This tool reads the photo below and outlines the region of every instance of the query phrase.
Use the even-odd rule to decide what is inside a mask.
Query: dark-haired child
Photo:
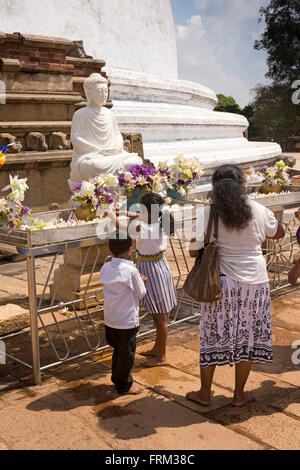
[[[139,326],[139,301],[146,295],[146,289],[144,283],[147,278],[142,278],[138,270],[134,267],[133,262],[129,260],[132,246],[132,241],[128,234],[117,232],[109,242],[109,248],[113,256],[112,260],[103,266],[100,273],[100,280],[103,286],[104,298],[104,316],[105,330],[107,342],[113,349],[112,366],[112,374],[111,379],[115,386],[119,394],[137,394],[141,393],[142,389],[133,384],[133,380],[131,373],[134,363],[136,347],[136,338]]]
[[[148,193],[140,199],[140,214],[125,211],[117,212],[118,215],[127,215],[131,220],[128,227],[129,233],[137,242],[137,249],[138,253],[137,268],[141,274],[147,277],[147,292],[141,303],[141,307],[144,307],[148,313],[152,315],[156,329],[156,337],[155,344],[151,350],[139,353],[149,359],[142,364],[144,367],[151,367],[164,366],[168,365],[166,353],[168,333],[168,314],[177,304],[176,292],[172,274],[168,263],[164,255],[167,248],[168,237],[174,233],[174,220],[172,216],[169,212],[163,213],[165,205],[165,201],[160,195],[153,193]],[[119,228],[123,226],[120,220],[114,213],[109,213],[110,218],[115,220],[116,227]]]
[[[140,214],[126,213],[132,220],[129,225],[129,232],[137,242],[137,249],[138,253],[137,268],[141,274],[147,277],[147,292],[141,303],[141,307],[144,307],[148,313],[152,315],[156,329],[156,337],[155,344],[151,350],[139,353],[148,358],[142,365],[146,367],[151,367],[164,366],[168,365],[166,353],[168,333],[168,314],[177,304],[176,292],[171,271],[168,263],[164,255],[167,248],[168,237],[174,233],[174,221],[172,216],[168,211],[163,218],[163,212],[165,205],[165,201],[160,195],[153,193],[148,193],[140,199]],[[120,221],[117,219],[117,227],[120,227]]]
[[[156,329],[156,338],[155,343],[152,349],[141,353],[142,356],[149,357],[147,361],[142,364],[146,367],[155,367],[168,365],[166,352],[168,335],[168,314],[177,304],[176,292],[172,274],[167,260],[164,255],[167,248],[168,239],[174,232],[174,222],[173,217],[168,212],[163,219],[163,209],[165,205],[165,200],[157,194],[152,193],[148,193],[141,198],[140,202],[141,212],[139,217],[135,222],[138,255],[137,266],[138,271],[147,277],[147,293],[141,302],[141,306],[146,308],[147,312],[152,315]]]

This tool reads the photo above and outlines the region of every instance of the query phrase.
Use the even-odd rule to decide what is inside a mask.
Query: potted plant
[[[113,175],[109,174],[107,175],[99,175],[94,178],[90,178],[89,181],[84,181],[80,184],[74,187],[75,193],[72,198],[73,201],[81,203],[75,210],[75,215],[78,220],[90,221],[95,219],[107,208],[115,201],[115,195],[112,188],[117,185],[118,179]]]
[[[6,197],[0,198],[0,223],[5,225],[12,229],[16,229],[25,224],[29,224],[32,218],[29,207],[22,204],[25,198],[25,193],[28,188],[27,183],[27,179],[21,179],[17,176],[10,176],[10,184],[1,190],[4,191],[10,190],[10,193]]]
[[[159,171],[144,164],[145,165],[133,165],[127,172],[120,174],[118,179],[120,188],[122,187],[127,198],[127,208],[133,210],[138,210],[137,206],[142,196],[149,192],[160,192],[165,189],[166,179]]]
[[[258,170],[258,175],[264,177],[264,180],[260,189],[260,193],[267,194],[274,192],[279,193],[287,186],[291,184],[291,181],[287,172],[287,167],[283,161],[281,160],[277,162],[276,161],[275,165],[268,167],[264,165]]]
[[[167,196],[175,199],[186,200],[189,191],[193,186],[194,182],[203,175],[203,168],[200,162],[197,158],[189,158],[185,157],[181,154],[176,157],[171,165],[166,162],[160,162],[159,165],[161,174],[166,177],[167,185]]]

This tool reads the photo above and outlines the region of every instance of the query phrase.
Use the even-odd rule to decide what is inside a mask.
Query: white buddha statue
[[[71,166],[71,173],[69,183],[71,190],[74,186],[95,176],[100,173],[104,174],[111,173],[116,174],[120,171],[128,170],[132,165],[144,163],[137,153],[129,153],[124,150],[123,145],[123,139],[112,111],[102,106],[106,103],[108,96],[108,84],[106,79],[100,74],[94,73],[87,78],[84,82],[84,88],[87,99],[87,107],[81,109],[76,112],[73,117],[71,135],[71,139],[73,146],[73,154]]]

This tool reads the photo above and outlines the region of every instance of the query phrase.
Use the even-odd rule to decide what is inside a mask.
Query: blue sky
[[[251,101],[250,89],[259,83],[266,83],[267,81],[264,76],[267,71],[265,51],[256,51],[253,47],[254,41],[259,38],[265,27],[264,22],[258,24],[259,7],[269,5],[269,0],[171,0],[176,29],[178,53],[179,78],[194,81],[213,89],[217,93],[233,96],[242,107]]]

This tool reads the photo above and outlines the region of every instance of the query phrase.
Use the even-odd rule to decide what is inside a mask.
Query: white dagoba
[[[1,30],[7,33],[16,32],[57,36],[75,40],[83,39],[86,52],[95,58],[107,60],[106,71],[112,83],[111,96],[114,106],[113,111],[121,131],[143,134],[145,156],[155,164],[162,159],[172,160],[178,153],[182,153],[199,157],[206,168],[213,168],[223,163],[229,162],[238,164],[265,161],[281,154],[281,147],[275,143],[250,142],[243,136],[248,126],[246,117],[229,113],[214,112],[218,99],[213,91],[199,84],[178,79],[175,29],[170,0],[63,0],[49,0],[45,3],[38,0],[0,0],[1,22]]]

